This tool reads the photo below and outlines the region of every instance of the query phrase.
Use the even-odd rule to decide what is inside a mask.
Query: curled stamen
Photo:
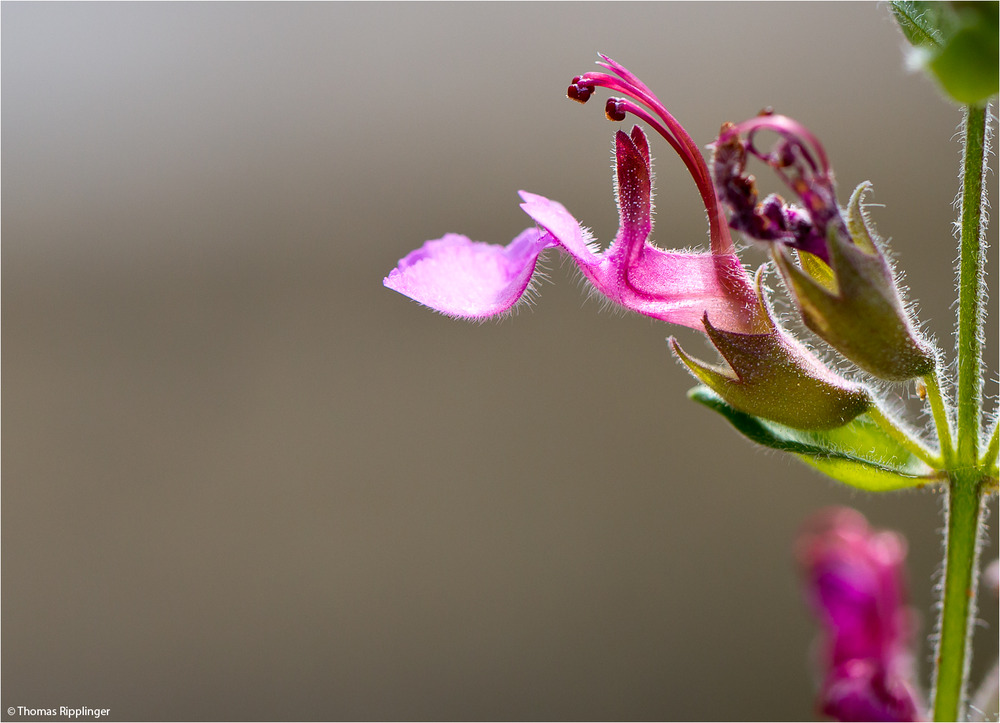
[[[768,113],[760,115],[737,125],[729,124],[727,131],[720,135],[719,141],[724,142],[735,136],[746,135],[749,151],[766,162],[769,155],[760,152],[753,146],[753,139],[759,130],[769,130],[779,135],[793,152],[800,153],[812,170],[826,176],[831,170],[822,144],[805,126],[786,116],[774,114],[770,108]],[[810,151],[810,147],[815,153],[815,159]]]
[[[781,243],[814,254],[827,261],[826,236],[831,225],[846,234],[846,228],[837,205],[833,176],[823,146],[804,126],[789,118],[768,112],[739,124],[725,123],[713,148],[712,170],[714,183],[722,201],[730,211],[729,222],[730,226],[758,240]],[[781,181],[799,197],[804,208],[788,204],[779,196],[773,195],[758,203],[758,195],[754,177],[745,173],[747,155],[758,158],[775,171]],[[775,133],[780,137],[769,151],[763,151],[755,143],[757,134],[764,129]]]

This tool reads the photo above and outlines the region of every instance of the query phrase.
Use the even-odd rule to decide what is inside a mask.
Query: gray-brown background
[[[3,707],[109,706],[115,719],[536,718],[798,719],[813,716],[809,648],[815,630],[800,600],[790,549],[799,523],[824,504],[851,504],[910,535],[913,594],[926,634],[939,548],[940,497],[930,492],[871,498],[825,480],[794,461],[757,450],[683,395],[693,382],[671,358],[663,338],[672,333],[707,355],[696,335],[631,315],[601,312],[553,253],[537,305],[500,324],[468,325],[432,313],[381,287],[382,276],[411,248],[451,230],[503,244],[530,223],[516,205],[521,187],[559,200],[606,242],[617,227],[609,163],[612,131],[598,100],[583,108],[564,99],[565,86],[603,51],[624,62],[654,88],[702,145],[725,120],[743,120],[768,104],[805,122],[823,139],[837,171],[843,200],[858,181],[874,181],[875,222],[892,243],[929,330],[952,351],[952,202],[956,189],[958,115],[923,77],[905,72],[900,37],[883,7],[872,4],[558,4],[5,4],[2,11],[3,163]],[[704,243],[704,217],[692,184],[665,143],[653,139],[658,183],[656,242],[667,247]],[[996,606],[984,606],[980,664],[996,654]],[[994,319],[989,359],[996,370]]]

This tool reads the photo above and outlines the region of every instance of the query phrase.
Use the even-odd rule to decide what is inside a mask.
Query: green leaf
[[[944,35],[942,29],[942,3],[938,2],[902,1],[891,2],[891,10],[904,35],[910,43],[916,47],[940,48],[944,41]]]
[[[846,484],[871,492],[882,492],[922,486],[934,480],[934,471],[891,438],[866,414],[843,426],[833,430],[807,432],[794,429],[738,411],[707,387],[699,386],[689,392],[690,398],[723,415],[739,432],[757,444],[796,455],[802,461],[830,477]]]
[[[997,93],[1000,86],[1000,5],[996,2],[928,2],[898,0],[891,3],[892,12],[905,37],[917,50],[915,57],[921,66],[932,75],[951,98],[963,104],[980,105]]]

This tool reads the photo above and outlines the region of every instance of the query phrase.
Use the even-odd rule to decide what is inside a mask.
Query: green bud
[[[669,341],[674,352],[696,378],[716,392],[730,405],[739,411],[801,430],[824,430],[842,426],[867,410],[872,404],[867,388],[844,379],[827,368],[801,344],[793,339],[776,324],[765,300],[761,282],[762,273],[759,269],[756,276],[758,300],[769,329],[766,333],[746,334],[724,331],[713,326],[706,315],[703,321],[707,334],[724,359],[727,365],[712,365],[690,357],[672,336]]]
[[[864,370],[882,379],[900,381],[928,374],[935,368],[935,357],[932,349],[913,329],[904,307],[890,267],[861,209],[861,198],[871,185],[864,182],[853,192],[848,209],[847,225],[850,236],[849,241],[832,226],[828,237],[829,267],[813,258],[801,267],[794,264],[786,251],[773,251],[774,259],[807,327]]]

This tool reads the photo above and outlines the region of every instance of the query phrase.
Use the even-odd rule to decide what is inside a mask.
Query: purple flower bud
[[[907,680],[897,675],[891,677],[884,666],[870,659],[851,659],[831,672],[823,688],[819,702],[819,708],[824,715],[838,721],[915,721],[920,719],[916,704],[917,696]]]
[[[835,720],[907,721],[918,720],[922,705],[913,682],[912,644],[913,615],[906,603],[906,585],[904,577],[906,542],[898,533],[871,530],[862,514],[847,508],[833,508],[820,513],[807,523],[797,542],[797,556],[804,581],[807,600],[822,627],[819,663],[823,678],[820,695],[820,709]]]

